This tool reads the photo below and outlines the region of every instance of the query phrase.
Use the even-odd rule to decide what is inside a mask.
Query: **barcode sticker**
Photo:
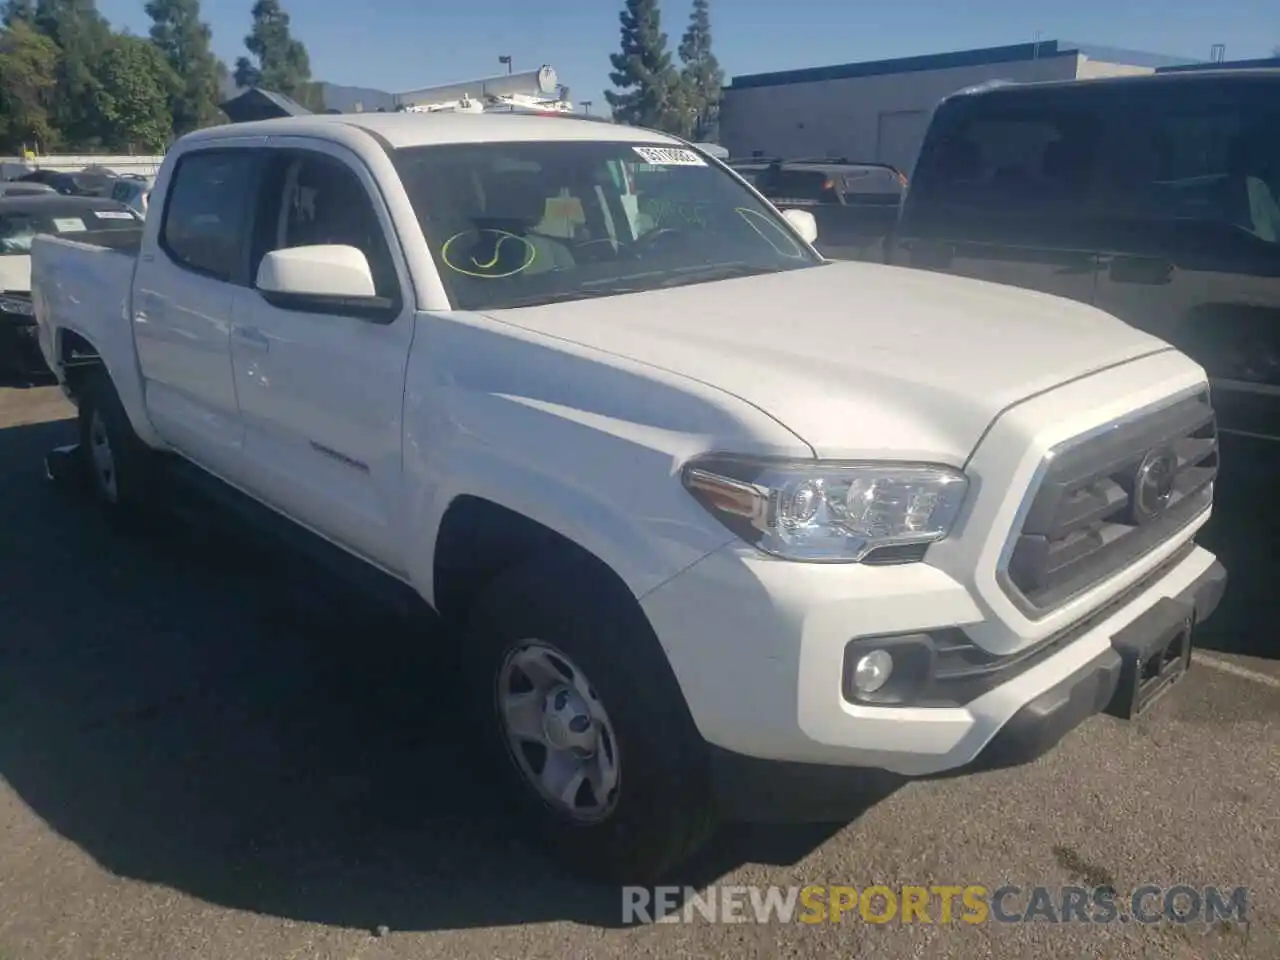
[[[82,219],[78,218],[54,218],[52,221],[54,227],[57,232],[61,233],[82,232],[87,229]]]
[[[94,215],[97,219],[114,220],[132,220],[136,219],[135,215],[127,211],[123,211],[102,210],[100,211],[94,211]]]
[[[637,146],[632,149],[647,163],[657,165],[701,166],[706,166],[705,161],[691,150],[671,147],[647,146]]]

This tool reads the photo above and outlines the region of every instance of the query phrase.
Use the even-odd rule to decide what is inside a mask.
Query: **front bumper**
[[[1023,712],[1075,674],[1092,675],[1121,632],[1163,601],[1180,599],[1218,565],[1213,555],[1190,542],[1203,517],[1177,539],[1159,547],[1110,586],[1111,599],[1095,604],[1057,640],[955,704],[871,705],[850,700],[843,689],[846,647],[856,638],[982,628],[989,616],[965,586],[929,563],[882,566],[803,564],[774,560],[736,542],[720,549],[644,597],[641,603],[666,652],[697,727],[708,745],[760,760],[881,769],[906,776],[931,775],[970,765],[1005,728],[1016,729],[1028,714]],[[1213,604],[1201,600],[1203,617]],[[1098,709],[1091,700],[1086,716]]]
[[[947,776],[1026,764],[1045,754],[1083,722],[1104,711],[1125,715],[1128,705],[1125,683],[1128,666],[1165,642],[1184,620],[1202,621],[1213,613],[1224,594],[1228,574],[1216,560],[1175,596],[1162,598],[1119,630],[1101,652],[1020,707],[970,762],[942,774]],[[728,820],[836,821],[850,818],[896,789],[910,778],[884,770],[762,760],[715,747],[711,751],[713,779],[720,813]]]

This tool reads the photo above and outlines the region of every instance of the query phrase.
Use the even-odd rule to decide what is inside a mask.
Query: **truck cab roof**
[[[1038,91],[1063,90],[1092,90],[1121,89],[1136,86],[1142,87],[1159,84],[1181,84],[1202,85],[1208,83],[1228,81],[1280,82],[1280,68],[1272,67],[1255,68],[1240,68],[1176,70],[1146,74],[1022,82],[1010,81],[991,81],[962,89],[949,95],[945,100],[965,98],[1033,95]]]
[[[193,144],[257,136],[313,136],[325,139],[343,139],[340,130],[356,129],[366,132],[393,149],[441,144],[525,141],[578,140],[683,144],[679,140],[656,131],[617,124],[602,123],[591,118],[553,117],[520,113],[406,113],[336,114],[281,118],[212,127],[187,135],[182,142]]]

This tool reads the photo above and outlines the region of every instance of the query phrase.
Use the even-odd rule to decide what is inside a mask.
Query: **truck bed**
[[[31,258],[31,279],[33,306],[40,332],[40,344],[46,360],[56,373],[59,347],[50,331],[58,330],[78,333],[104,353],[104,360],[110,365],[112,359],[105,354],[121,351],[120,357],[132,357],[131,300],[132,282],[141,242],[142,228],[80,232],[74,240],[54,235],[40,235],[33,240]]]
[[[84,231],[74,234],[75,240],[70,242],[81,246],[100,247],[133,257],[139,254],[144,227],[140,224],[135,227],[117,229]]]

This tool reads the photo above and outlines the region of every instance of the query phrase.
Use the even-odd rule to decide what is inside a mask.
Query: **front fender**
[[[485,499],[542,524],[592,553],[614,571],[638,599],[735,537],[692,498],[680,482],[680,468],[689,458],[714,448],[758,455],[812,456],[810,449],[777,422],[738,398],[672,373],[471,315],[420,315],[409,364],[404,415],[404,445],[406,562],[412,583],[434,604],[434,551],[441,522],[451,502],[465,494]]]
[[[445,447],[433,447],[438,456],[419,457],[413,444],[406,445],[406,478],[413,495],[406,529],[415,531],[407,556],[411,581],[434,603],[434,554],[441,523],[451,504],[461,496],[473,496],[497,504],[553,530],[599,558],[621,578],[637,599],[734,538],[687,494],[672,466],[672,453],[638,447],[633,440],[526,408],[507,410],[506,442],[487,444],[465,431],[457,431]],[[545,438],[538,445],[549,455],[537,456],[521,439],[533,436]],[[581,450],[578,456],[560,458],[553,451]],[[495,403],[520,408],[519,402],[493,399]]]

